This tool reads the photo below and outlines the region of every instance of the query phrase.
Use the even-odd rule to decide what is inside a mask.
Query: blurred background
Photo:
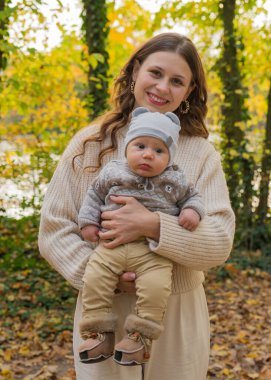
[[[92,0],[86,1],[50,0],[0,0],[0,270],[1,321],[0,340],[0,379],[73,379],[71,343],[72,313],[76,292],[48,267],[38,254],[37,239],[40,210],[44,193],[61,154],[72,136],[109,108],[112,84],[120,69],[133,50],[149,37],[164,31],[174,31],[189,36],[197,46],[205,67],[208,81],[209,109],[207,122],[211,140],[221,154],[232,203],[237,219],[237,228],[233,252],[227,264],[211,273],[209,278],[233,287],[231,291],[241,301],[233,285],[238,277],[242,288],[253,278],[259,293],[263,294],[270,285],[271,259],[271,196],[270,192],[271,148],[271,0],[240,0],[164,1],[126,0],[110,1]],[[246,331],[231,349],[235,351],[235,359],[222,352],[223,343],[214,341],[209,376],[213,379],[267,379],[271,357],[263,350],[257,361],[251,354],[249,360],[238,367],[237,344],[246,346]],[[260,330],[270,326],[270,308],[264,303],[265,312]],[[55,363],[48,369],[41,365],[41,354],[45,350],[48,364]],[[229,361],[221,369],[216,359]],[[58,354],[62,359],[61,368],[54,361]],[[210,296],[216,292],[209,281]],[[264,344],[271,353],[270,340]],[[214,312],[218,307],[211,298]],[[213,321],[213,331],[218,328]],[[60,350],[57,354],[53,345]]]

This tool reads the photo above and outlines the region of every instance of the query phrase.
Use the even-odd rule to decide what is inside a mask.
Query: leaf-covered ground
[[[61,279],[56,273],[44,273],[44,270],[25,270],[20,272],[7,275],[1,273],[0,294],[0,380],[6,379],[43,380],[70,380],[75,379],[73,367],[72,344],[72,320],[75,297],[75,293],[68,284]]]
[[[55,274],[38,271],[25,270],[19,273],[9,274],[1,273],[0,294],[0,380],[75,380],[72,357],[72,319],[75,297],[75,292]],[[245,379],[271,380],[271,275],[260,271],[251,269],[240,271],[231,264],[227,264],[223,273],[223,278],[216,272],[211,272],[206,275],[206,281],[205,285],[210,312],[211,328],[211,353],[208,380],[222,379],[247,380]]]
[[[226,269],[230,277],[219,281],[214,276],[214,274],[207,275],[206,290],[210,313],[211,327],[211,356],[208,379],[225,379],[243,380],[248,379],[271,380],[271,275],[265,272],[250,269],[242,271],[237,270],[232,264],[226,264]]]

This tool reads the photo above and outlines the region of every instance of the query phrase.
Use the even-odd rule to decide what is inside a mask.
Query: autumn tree
[[[107,16],[106,0],[83,0],[83,9],[81,14],[83,22],[82,27],[85,42],[87,46],[87,54],[86,58],[89,64],[88,71],[88,89],[86,99],[86,103],[90,118],[93,119],[105,111],[107,107],[108,89],[108,71],[109,67],[108,62],[108,53],[106,47],[107,38],[109,30]]]
[[[5,36],[7,32],[7,19],[4,15],[5,7],[5,0],[0,0],[0,93],[2,90],[2,73],[6,66],[6,59],[4,46],[4,42]],[[0,119],[1,117],[1,107],[0,109]]]
[[[243,83],[244,77],[241,65],[243,64],[242,60],[244,47],[241,36],[237,34],[236,25],[236,0],[221,0],[219,6],[219,15],[222,21],[223,27],[223,31],[221,51],[221,57],[218,63],[218,70],[223,86],[224,100],[221,107],[223,116],[222,123],[222,150],[224,158],[224,165],[233,207],[237,216],[237,220],[238,224],[242,224],[242,229],[246,228],[248,231],[252,226],[252,182],[254,175],[254,161],[252,156],[248,152],[248,143],[246,135],[246,124],[249,118],[248,110],[245,104],[245,100],[248,96],[247,91]],[[247,248],[250,248],[250,235],[246,234],[246,242]]]
[[[262,138],[259,142],[261,147],[260,152],[261,154],[259,167],[260,169],[259,200],[256,212],[256,223],[262,231],[264,226],[268,228],[268,219],[270,222],[270,206],[269,202],[270,192],[271,168],[271,80],[270,69],[271,51],[270,47],[271,43],[270,32],[270,22],[261,26],[253,32],[252,39],[254,42],[249,53],[250,63],[250,80],[258,84],[253,86],[253,90],[257,89],[264,99],[261,115],[259,117],[262,134]],[[251,93],[255,100],[255,104],[254,111],[260,109],[260,103],[257,97],[260,96],[256,93]],[[256,37],[260,43],[258,48],[256,48]],[[269,227],[269,233],[271,228]]]
[[[254,172],[254,178],[251,184],[251,188],[253,192],[252,211],[252,227],[246,231],[249,234],[250,250],[260,249],[263,255],[266,255],[268,250],[270,251],[271,226],[270,221],[270,172],[271,168],[270,161],[270,141],[271,137],[270,128],[270,66],[271,52],[270,45],[271,41],[270,36],[270,20],[268,17],[268,13],[265,9],[258,6],[257,11],[255,11],[255,2],[253,9],[248,3],[246,9],[239,10],[239,15],[238,29],[243,38],[245,49],[244,81],[249,91],[249,97],[246,102],[250,118],[246,125],[246,136],[249,142],[248,147],[249,154],[253,156],[256,166]],[[262,257],[262,261],[268,261],[266,257]],[[245,229],[243,229],[243,234],[245,233]]]
[[[263,146],[263,150],[261,164],[261,176],[259,198],[259,204],[257,210],[258,221],[262,224],[265,222],[268,215],[268,208],[269,210],[268,204],[269,192],[271,176],[271,77],[270,82],[268,96],[268,106],[266,122],[264,143]]]
[[[11,1],[9,0],[0,0],[0,92],[2,91],[3,73],[6,67],[7,63],[7,59],[9,52],[8,33],[9,35],[9,21],[10,15],[12,11],[10,7],[9,6]],[[1,116],[1,107],[0,109],[0,118]]]

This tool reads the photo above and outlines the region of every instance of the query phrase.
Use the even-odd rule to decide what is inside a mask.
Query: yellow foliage
[[[135,0],[123,0],[120,5],[108,6],[108,16],[110,28],[108,43],[110,73],[114,79],[118,74],[120,69],[124,64],[128,58],[139,44],[148,38],[147,31],[151,29],[151,14],[147,10],[142,8]]]
[[[224,375],[228,376],[230,373],[229,369],[225,368],[224,368],[222,372]]]
[[[242,157],[245,159],[249,159],[250,158],[250,154],[249,154],[245,152],[243,154],[242,152]]]
[[[30,354],[30,350],[28,346],[27,345],[23,345],[20,347],[19,354],[21,354],[23,356],[28,356]]]
[[[13,375],[9,367],[5,365],[4,367],[0,366],[0,374],[3,379],[12,380],[13,380]]]
[[[86,81],[85,68],[81,60],[81,54],[78,48],[79,43],[75,37],[69,37],[60,47],[53,50],[49,53],[21,54],[15,52],[11,59],[12,65],[8,67],[5,73],[3,92],[0,96],[2,118],[0,122],[0,134],[4,140],[15,142],[21,152],[33,152],[39,147],[48,151],[52,149],[57,152],[63,150],[64,144],[58,145],[58,139],[63,134],[67,142],[77,130],[87,125],[88,121],[88,115],[83,103],[80,91]],[[12,157],[12,151],[6,157],[7,163],[11,165]]]
[[[229,149],[229,155],[232,157],[238,157],[239,155],[239,153],[234,149]]]
[[[4,356],[3,354],[4,360],[9,361],[12,359],[12,351],[9,349],[8,349],[4,351]]]

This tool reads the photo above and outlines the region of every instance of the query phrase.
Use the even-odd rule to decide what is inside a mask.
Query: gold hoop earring
[[[183,114],[187,114],[189,112],[190,106],[189,101],[187,100],[183,100],[185,101],[181,102],[180,107],[180,113]],[[187,108],[183,108],[183,103],[185,103],[185,107]]]
[[[131,94],[134,94],[135,81],[132,81],[130,86],[130,90]]]

